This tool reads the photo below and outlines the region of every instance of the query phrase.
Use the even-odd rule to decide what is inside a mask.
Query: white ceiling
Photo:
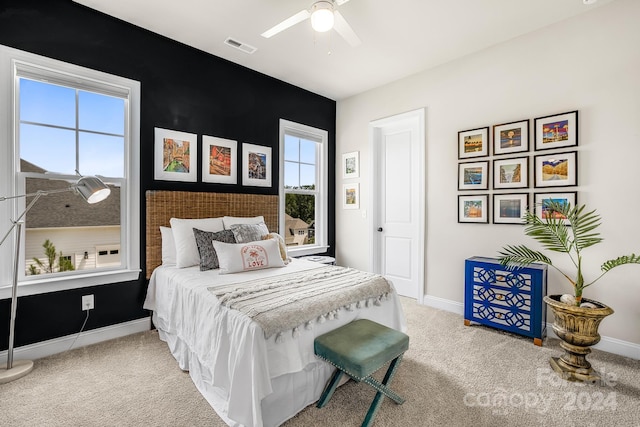
[[[447,62],[602,6],[615,0],[599,0],[596,4],[585,5],[582,0],[351,0],[337,8],[363,42],[359,47],[351,48],[333,29],[327,33],[314,33],[308,20],[266,40],[260,34],[286,18],[313,5],[313,0],[73,0],[79,3],[209,53],[335,100],[340,100]],[[229,37],[258,49],[250,55],[223,43]]]

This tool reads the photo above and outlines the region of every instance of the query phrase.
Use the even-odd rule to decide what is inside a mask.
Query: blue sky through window
[[[48,171],[66,174],[74,174],[76,169],[83,175],[98,175],[110,177],[124,177],[124,149],[125,99],[84,91],[78,90],[77,126],[76,122],[76,89],[22,78],[20,84],[20,157],[25,160]],[[76,149],[78,162],[76,167]]]
[[[316,142],[296,137],[289,135],[285,135],[285,147],[284,151],[285,163],[284,168],[285,186],[291,188],[297,188],[311,186],[315,186],[316,182]]]

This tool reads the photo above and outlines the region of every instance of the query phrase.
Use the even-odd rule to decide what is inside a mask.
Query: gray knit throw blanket
[[[372,304],[380,305],[380,301],[388,296],[392,289],[390,283],[382,276],[349,268],[334,266],[324,266],[315,269],[266,278],[254,281],[208,288],[218,299],[223,306],[240,311],[258,323],[264,331],[266,339],[277,333],[276,342],[280,341],[283,332],[291,330],[295,338],[298,334],[300,326],[310,330],[315,322],[324,322],[338,317],[340,309],[351,310]]]

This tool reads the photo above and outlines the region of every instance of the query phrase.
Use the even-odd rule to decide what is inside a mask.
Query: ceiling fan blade
[[[339,7],[340,6],[343,4],[348,2],[350,0],[335,0],[335,1]]]
[[[338,34],[342,36],[353,48],[361,44],[361,40],[359,38],[344,18],[338,11],[334,11],[334,28]]]
[[[269,38],[280,32],[301,22],[309,18],[310,14],[308,10],[303,10],[299,12],[271,28],[261,34],[264,38]]]

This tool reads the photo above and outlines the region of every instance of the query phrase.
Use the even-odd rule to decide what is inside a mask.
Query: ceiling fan
[[[269,38],[311,17],[311,24],[314,30],[318,32],[325,32],[334,29],[353,47],[360,45],[361,41],[339,11],[336,8],[350,0],[321,0],[313,3],[310,9],[303,10],[288,18],[261,34],[264,38]]]

